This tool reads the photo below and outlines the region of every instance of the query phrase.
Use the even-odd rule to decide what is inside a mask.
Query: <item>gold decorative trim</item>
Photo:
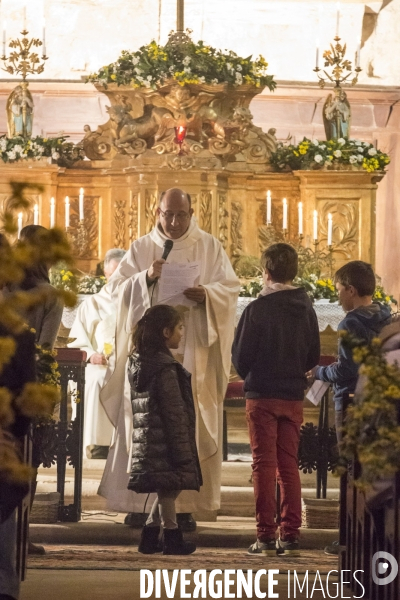
[[[126,200],[115,200],[114,205],[115,210],[114,217],[115,229],[114,247],[121,248],[125,248],[125,216]]]
[[[219,194],[219,235],[218,237],[224,249],[226,249],[228,241],[228,221],[229,213],[226,206],[227,200],[226,194]]]
[[[212,233],[212,193],[207,191],[202,191],[200,194],[200,225],[201,229],[202,229],[208,233]]]

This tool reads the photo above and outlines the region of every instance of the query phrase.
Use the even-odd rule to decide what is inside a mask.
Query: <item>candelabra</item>
[[[77,256],[81,258],[86,257],[90,251],[90,241],[87,228],[84,220],[80,220],[75,227],[66,227],[66,233],[67,237],[73,249],[73,255]]]
[[[43,42],[36,38],[28,38],[28,31],[25,26],[20,34],[24,37],[11,40],[9,46],[12,50],[7,58],[6,53],[6,33],[3,29],[3,51],[1,59],[4,63],[2,69],[12,75],[16,74],[22,76],[22,82],[11,93],[7,100],[6,111],[7,109],[8,133],[9,138],[20,136],[27,138],[32,135],[33,115],[34,104],[32,96],[28,89],[27,74],[39,74],[43,72],[45,63],[47,59],[45,47],[45,30],[43,27]],[[43,52],[40,60],[38,53],[32,50],[43,45]]]
[[[340,42],[341,38],[337,36],[334,39],[335,44],[330,44],[330,49],[324,51],[323,58],[325,60],[324,69],[320,69],[318,62],[319,49],[317,47],[317,54],[316,67],[314,68],[319,80],[319,87],[324,88],[327,80],[318,73],[322,70],[328,80],[335,84],[335,88],[341,88],[342,84],[348,80],[353,75],[351,82],[352,87],[358,82],[358,76],[362,69],[359,67],[360,55],[360,43],[356,53],[356,65],[353,72],[352,61],[345,59],[346,49],[346,44],[341,44]],[[331,73],[327,72],[326,68],[328,68],[331,67],[332,69]]]
[[[333,245],[327,246],[327,249],[321,250],[319,247],[319,241],[316,239],[313,240],[314,249],[303,246],[304,235],[299,235],[297,243],[288,242],[297,250],[299,261],[299,271],[303,276],[313,274],[320,276],[327,273],[331,279],[333,275],[334,260],[333,255],[334,250]]]

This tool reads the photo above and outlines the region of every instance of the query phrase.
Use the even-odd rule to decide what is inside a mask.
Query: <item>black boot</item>
[[[179,528],[175,529],[164,529],[164,536],[163,555],[188,555],[193,553],[196,549],[196,545],[192,542],[186,542],[183,540],[182,531]]]
[[[182,532],[192,532],[196,531],[196,527],[197,525],[191,513],[179,513],[176,515],[177,519],[177,523]]]
[[[163,551],[163,549],[158,540],[160,531],[160,526],[144,526],[141,533],[141,537],[138,548],[138,552],[145,554],[152,554]]]

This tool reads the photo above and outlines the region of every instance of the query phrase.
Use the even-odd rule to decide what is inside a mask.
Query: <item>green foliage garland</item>
[[[146,87],[155,89],[172,80],[182,85],[189,84],[213,84],[226,83],[236,86],[244,84],[253,85],[257,87],[267,86],[271,91],[275,89],[276,83],[271,75],[265,74],[268,64],[262,56],[253,61],[251,55],[244,59],[232,51],[222,51],[205,44],[202,40],[197,43],[191,41],[187,44],[175,46],[168,43],[164,46],[160,46],[154,40],[148,44],[141,47],[135,52],[123,51],[117,61],[101,68],[98,72],[89,76],[88,81],[102,84],[107,88],[107,84],[114,83],[135,88]]]
[[[4,135],[0,137],[0,158],[4,163],[15,162],[31,159],[38,160],[45,157],[61,166],[69,166],[78,160],[83,159],[83,151],[78,147],[72,143],[66,141],[69,136],[60,136],[52,138],[45,138],[41,136],[26,139],[19,137],[8,138]]]
[[[286,145],[280,142],[277,149],[271,156],[271,164],[279,171],[288,170],[308,170],[326,168],[337,169],[346,164],[347,168],[363,169],[370,173],[379,170],[383,170],[390,162],[390,157],[386,154],[375,148],[372,144],[353,139],[347,140],[343,138],[327,141],[311,140],[305,137],[299,145]]]

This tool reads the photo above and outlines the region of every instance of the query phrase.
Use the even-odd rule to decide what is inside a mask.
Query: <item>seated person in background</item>
[[[307,386],[306,372],[319,362],[320,350],[319,330],[316,314],[304,289],[292,286],[298,267],[298,255],[293,247],[283,242],[272,245],[263,252],[261,262],[263,268],[265,286],[258,299],[247,306],[239,322],[232,349],[232,361],[240,376],[245,380],[246,410],[253,460],[252,468],[256,508],[257,541],[248,548],[248,554],[264,554],[268,556],[279,554],[299,555],[299,529],[301,525],[301,487],[298,466],[298,450],[303,413],[304,392]],[[281,500],[279,524],[275,520],[276,507],[275,490],[276,472],[281,492]],[[279,525],[279,537],[276,541],[276,531]]]
[[[335,274],[334,279],[340,303],[347,314],[338,327],[338,331],[346,331],[367,344],[375,337],[379,335],[383,327],[389,324],[391,320],[391,312],[388,306],[372,301],[376,283],[375,275],[371,265],[362,261],[351,261],[339,269]],[[354,362],[352,355],[352,350],[339,342],[338,358],[336,362],[328,366],[319,366],[312,370],[312,374],[318,379],[333,384],[335,411],[335,421],[337,439],[340,443],[343,420],[343,400],[355,392],[358,376],[359,365]],[[324,549],[326,554],[339,554],[339,542],[335,542]]]
[[[98,293],[87,297],[79,307],[69,337],[76,339],[67,345],[71,348],[78,348],[87,353],[88,364],[86,368],[85,385],[84,430],[83,446],[86,450],[88,458],[106,458],[113,433],[113,426],[99,400],[99,393],[104,381],[107,369],[107,355],[111,353],[114,343],[116,320],[116,308],[106,287]],[[125,254],[125,250],[116,248],[108,251],[105,256],[104,263],[104,270],[107,281],[115,271]]]

